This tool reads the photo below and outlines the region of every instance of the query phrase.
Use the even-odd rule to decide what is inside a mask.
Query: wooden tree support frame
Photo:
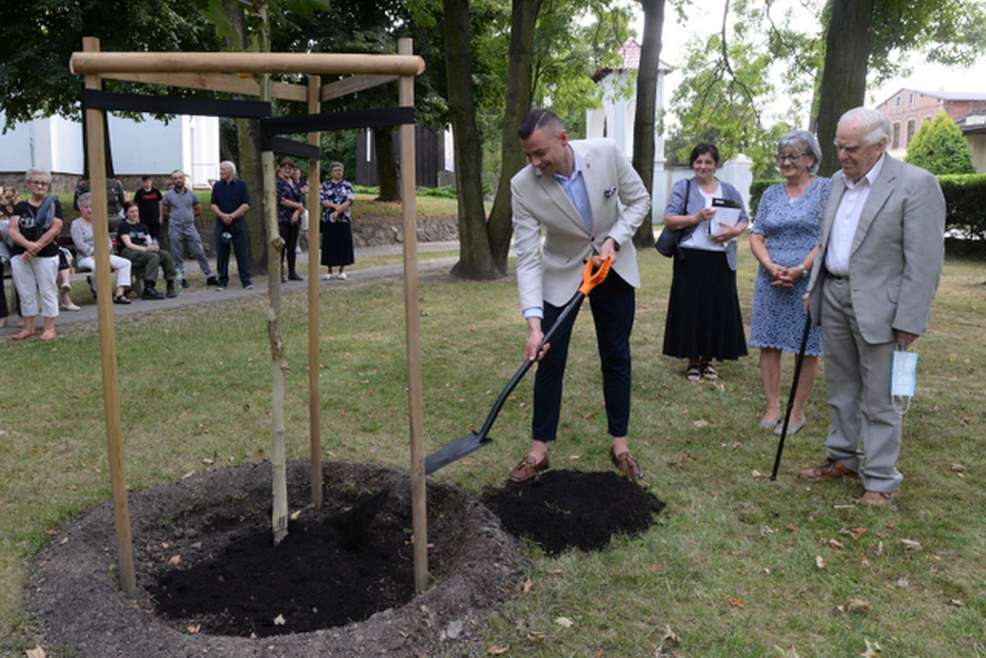
[[[101,53],[98,38],[84,37],[82,51],[71,55],[70,71],[84,77],[87,94],[100,91],[102,78],[174,87],[206,90],[306,102],[309,114],[318,114],[322,101],[395,81],[399,83],[399,105],[414,112],[414,78],[424,71],[424,61],[413,53],[412,39],[399,39],[397,55],[298,53]],[[413,124],[403,124],[401,128],[401,175],[407,367],[408,408],[412,486],[413,544],[415,589],[420,595],[427,587],[427,539],[421,362],[416,254],[415,135]],[[96,239],[96,281],[104,409],[121,589],[130,597],[136,594],[135,566],[124,469],[122,428],[108,245]],[[322,504],[319,381],[319,230],[320,213],[318,159],[310,159],[308,208],[310,216],[308,305],[308,347],[312,503],[317,509]],[[96,235],[108,234],[103,109],[86,107],[86,147],[91,167],[90,176]],[[257,81],[256,77],[275,73],[308,74],[308,85]],[[352,76],[321,85],[321,75]],[[265,169],[273,167],[273,152],[263,152]],[[319,133],[309,133],[308,144],[319,145]],[[274,190],[263,190],[268,203]]]

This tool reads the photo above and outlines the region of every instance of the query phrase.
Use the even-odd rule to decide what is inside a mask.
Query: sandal
[[[122,304],[127,305],[131,304],[131,300],[124,295],[117,295],[113,297],[113,304]]]
[[[717,371],[710,362],[705,362],[707,363],[702,364],[701,371],[701,376],[706,379],[710,381],[715,381],[718,379],[718,375]]]
[[[701,372],[697,364],[690,364],[686,371],[686,378],[691,382],[696,383],[700,381],[701,377]]]

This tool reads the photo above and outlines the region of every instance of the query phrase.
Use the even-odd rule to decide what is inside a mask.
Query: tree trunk
[[[244,218],[247,224],[252,272],[256,274],[263,274],[267,272],[267,247],[264,228],[265,216],[260,141],[259,121],[251,119],[235,119],[239,159],[237,174],[245,182],[251,195],[251,206]],[[226,49],[232,51],[248,50],[244,10],[240,0],[224,0],[224,10],[228,24],[229,30],[225,45]]]
[[[288,503],[287,496],[284,406],[286,387],[286,373],[288,368],[282,325],[282,289],[281,285],[282,259],[281,255],[285,244],[278,231],[274,153],[266,150],[261,156],[265,223],[267,241],[268,299],[269,303],[267,315],[268,336],[272,362],[272,439],[271,456],[272,478],[272,501],[271,514],[273,543],[277,545],[288,535]],[[259,38],[261,52],[270,52],[270,24],[267,0],[257,0],[255,7],[260,18],[261,28]],[[270,74],[263,74],[261,78],[261,100],[270,101]]]
[[[444,34],[448,105],[453,129],[455,170],[458,205],[458,224],[460,248],[460,259],[452,271],[453,275],[473,279],[495,278],[499,273],[492,256],[487,232],[481,180],[482,164],[481,141],[476,121],[472,67],[471,31],[468,0],[443,0],[444,12]]]
[[[641,178],[649,194],[653,198],[654,159],[655,149],[657,84],[662,43],[662,34],[664,18],[665,0],[641,0],[644,12],[643,38],[637,80],[636,105],[633,132],[633,166]],[[634,245],[638,247],[653,247],[653,209],[644,218],[633,239]]]
[[[500,274],[506,274],[512,228],[510,181],[513,175],[525,165],[525,159],[515,131],[530,108],[532,92],[532,69],[534,30],[542,0],[512,0],[511,35],[509,50],[509,69],[501,141],[501,170],[492,209],[487,224],[488,238],[494,264]]]
[[[818,137],[822,152],[820,175],[828,176],[839,168],[834,142],[838,119],[845,111],[864,104],[866,79],[873,40],[872,27],[874,0],[833,0],[831,16],[826,36],[826,50],[821,86],[819,92]]]
[[[379,127],[373,129],[374,146],[380,192],[377,201],[400,201],[400,196],[398,181],[398,171],[394,151],[393,130],[389,127]]]

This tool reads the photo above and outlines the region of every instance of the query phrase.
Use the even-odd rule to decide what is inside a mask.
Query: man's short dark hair
[[[153,176],[149,175],[146,174],[141,176],[141,180],[144,181],[151,180]]]
[[[535,131],[539,129],[557,136],[561,131],[565,130],[565,126],[561,119],[550,110],[538,108],[530,111],[525,117],[518,128],[518,136],[523,140],[528,139]]]

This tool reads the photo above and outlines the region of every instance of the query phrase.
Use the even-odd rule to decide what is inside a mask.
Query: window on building
[[[911,93],[909,95],[909,106],[912,106],[914,101],[914,95],[915,94]]]
[[[900,138],[901,128],[899,123],[894,123],[893,126],[892,149],[896,149],[900,148]]]
[[[904,145],[910,144],[913,138],[916,131],[916,121],[912,119],[907,122],[907,127],[906,144]]]
[[[899,95],[895,97],[895,107],[898,108],[899,108],[901,103],[901,99],[900,95]]]

